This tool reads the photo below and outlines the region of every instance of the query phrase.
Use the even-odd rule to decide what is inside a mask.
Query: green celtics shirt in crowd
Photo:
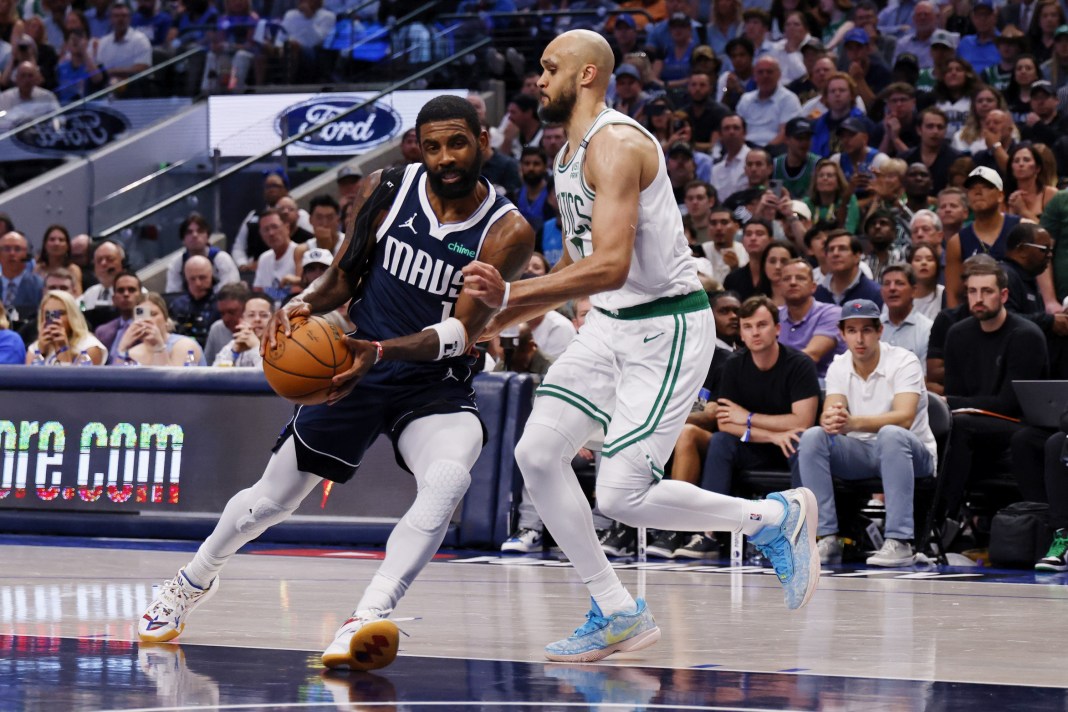
[[[933,90],[937,80],[933,77],[933,70],[929,68],[925,68],[920,70],[919,76],[916,82],[915,89],[917,95],[929,93]]]
[[[1055,289],[1058,300],[1064,300],[1068,293],[1068,191],[1060,191],[1046,203],[1040,219],[1041,226],[1047,230],[1053,239],[1054,251],[1052,263]]]
[[[814,176],[815,166],[821,157],[816,154],[810,152],[805,162],[799,171],[794,175],[790,176],[786,163],[786,153],[775,158],[773,164],[773,173],[772,178],[781,181],[791,197],[800,200],[807,196]]]

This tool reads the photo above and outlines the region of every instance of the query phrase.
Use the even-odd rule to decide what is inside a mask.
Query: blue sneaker
[[[807,488],[802,487],[768,495],[768,499],[779,501],[786,507],[786,515],[781,525],[765,527],[752,537],[751,541],[764,556],[768,558],[785,590],[785,602],[788,609],[798,609],[807,603],[818,585],[820,572],[820,560],[815,538],[817,523],[817,504],[814,494]]]
[[[596,602],[591,600],[592,608],[586,615],[587,621],[569,637],[545,646],[546,659],[559,662],[592,662],[600,660],[616,652],[630,652],[648,647],[659,641],[661,633],[643,599],[638,598],[636,611],[629,613],[616,613],[605,618]]]

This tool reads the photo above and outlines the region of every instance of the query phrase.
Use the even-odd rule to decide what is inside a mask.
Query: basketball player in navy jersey
[[[424,163],[370,175],[361,189],[343,247],[329,270],[275,315],[267,328],[271,346],[279,329],[288,335],[292,318],[328,312],[353,299],[349,314],[359,330],[347,340],[355,359],[351,370],[335,376],[326,405],[298,406],[259,482],[230,499],[215,529],[191,561],[166,583],[139,622],[139,637],[145,641],[171,640],[183,632],[189,613],[219,588],[219,570],[240,547],[289,517],[305,497],[325,479],[341,483],[351,479],[369,445],[382,433],[392,438],[399,462],[417,478],[417,498],[389,537],[384,560],[352,613],[321,657],[326,667],[368,670],[387,666],[396,656],[399,630],[387,617],[441,543],[452,514],[470,484],[470,472],[485,438],[472,391],[474,359],[467,354],[468,347],[489,321],[494,310],[462,292],[462,268],[477,257],[514,278],[521,274],[533,250],[534,232],[516,209],[481,178],[481,156],[489,141],[472,106],[462,98],[447,96],[432,99],[419,113],[416,125]]]

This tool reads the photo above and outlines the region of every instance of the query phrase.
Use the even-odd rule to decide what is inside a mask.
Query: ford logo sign
[[[360,153],[395,137],[400,131],[402,124],[401,115],[390,106],[376,103],[354,112],[295,143],[307,149],[331,153],[346,154]],[[365,103],[363,99],[331,96],[314,98],[288,108],[279,115],[276,121],[276,131],[284,139],[300,134],[317,125],[330,120],[355,106]]]
[[[114,110],[100,106],[84,106],[57,117],[21,131],[14,136],[15,141],[27,149],[37,153],[52,154],[88,153],[107,144],[129,129],[129,123],[125,116]]]

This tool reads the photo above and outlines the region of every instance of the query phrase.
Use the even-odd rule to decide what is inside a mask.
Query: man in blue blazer
[[[24,235],[16,231],[11,231],[0,237],[0,297],[8,313],[9,318],[13,323],[21,324],[34,319],[43,295],[43,280],[33,272],[29,254],[29,244]]]

